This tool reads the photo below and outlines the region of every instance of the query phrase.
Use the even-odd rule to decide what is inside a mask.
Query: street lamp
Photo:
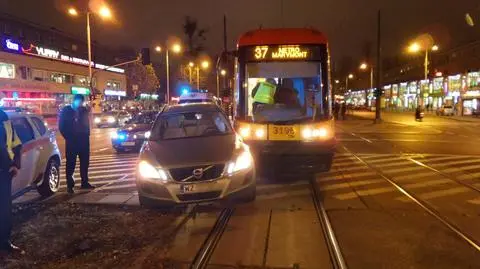
[[[170,50],[176,54],[180,53],[182,49],[182,48],[181,44],[177,43],[173,43],[170,48],[167,46],[165,51],[166,67],[166,77],[167,77],[166,82],[167,84],[166,95],[167,105],[170,101],[170,75],[169,56],[169,52]],[[155,49],[157,52],[161,52],[161,50],[162,50],[160,46],[156,46]]]
[[[196,66],[197,80],[197,89],[200,89],[200,67],[205,70],[209,68],[210,65],[209,61],[205,60],[204,60],[200,63],[201,64]]]
[[[429,48],[428,46],[422,47],[419,43],[415,42],[408,46],[407,50],[411,53],[416,53],[422,50],[425,50],[424,67],[424,79],[426,80],[428,79],[428,75],[429,61],[428,54],[430,50],[433,51],[437,51],[439,50],[439,46],[438,45],[434,45]]]
[[[348,91],[348,81],[349,79],[353,79],[354,75],[353,74],[349,74],[346,78],[345,81],[346,81],[345,85],[346,83],[346,91]]]
[[[192,84],[192,68],[196,65],[192,62],[189,62],[188,66],[189,70],[189,83]]]
[[[105,5],[102,5],[98,10],[92,11],[88,6],[86,13],[86,21],[87,21],[86,25],[87,39],[88,54],[89,70],[89,82],[91,93],[92,94],[93,93],[92,72],[92,64],[91,41],[91,36],[90,17],[92,13],[92,12],[98,14],[101,18],[106,19],[111,19],[112,17],[112,13],[109,7]],[[74,16],[78,16],[79,12],[73,7],[70,7],[67,11],[69,15]]]
[[[220,83],[219,74],[223,77],[223,87],[225,87],[225,77],[227,73],[228,72],[224,69],[221,69],[219,73],[218,70],[217,71],[216,77],[217,89],[217,97],[220,97]]]
[[[373,74],[374,70],[373,65],[370,65],[370,89],[373,89]],[[358,67],[362,70],[367,70],[369,66],[367,63],[360,63],[362,64]]]

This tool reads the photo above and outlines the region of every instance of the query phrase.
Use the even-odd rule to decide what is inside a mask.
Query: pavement
[[[325,234],[325,224],[313,199],[317,197],[325,211],[342,255],[348,268],[480,268],[480,146],[480,121],[459,121],[427,114],[423,122],[416,122],[411,113],[383,113],[384,123],[372,124],[373,112],[354,112],[346,121],[336,121],[338,145],[331,171],[315,175],[313,182],[319,193],[311,192],[310,177],[300,173],[287,177],[278,176],[272,179],[259,178],[256,202],[237,205],[217,241],[209,262],[211,268],[333,268],[331,254],[331,238]],[[136,154],[115,154],[111,148],[109,134],[113,129],[92,129],[90,180],[98,188],[90,192],[79,191],[73,196],[66,195],[63,177],[59,194],[40,203],[55,204],[92,205],[104,209],[110,206],[130,208],[129,215],[140,211],[134,177]],[[173,231],[165,236],[163,232],[153,235],[163,239],[145,245],[129,247],[129,262],[116,268],[151,268],[137,265],[154,261],[168,268],[184,268],[191,263],[212,233],[223,205],[213,205],[192,218],[186,213],[176,217],[170,214],[154,216],[162,223],[170,223],[161,230]],[[32,191],[14,201],[19,206],[38,199],[38,195]],[[56,256],[58,268],[68,268],[73,266],[67,258]],[[95,268],[113,268],[101,259],[97,259]],[[114,213],[112,221],[122,222],[123,217]],[[23,240],[22,233],[18,231],[18,240]],[[59,145],[63,148],[63,142],[59,137]],[[78,167],[75,176],[79,180]],[[76,263],[77,268],[84,263]],[[156,254],[161,250],[161,257]]]

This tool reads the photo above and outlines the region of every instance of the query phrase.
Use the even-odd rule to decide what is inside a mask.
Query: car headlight
[[[115,130],[113,133],[112,131],[110,135],[112,139],[117,139],[118,138],[118,134]]]
[[[168,178],[166,172],[162,169],[155,168],[155,167],[150,164],[146,161],[140,161],[138,165],[138,172],[141,177],[147,179],[157,179],[165,182]]]
[[[94,120],[95,123],[100,123],[101,121],[102,120],[98,117],[97,116]]]
[[[242,153],[237,156],[236,160],[229,163],[227,169],[227,173],[230,174],[236,173],[236,172],[250,168],[253,164],[253,158],[250,152],[248,151],[243,151]]]
[[[107,121],[109,122],[107,123],[114,123],[115,122],[115,118],[113,117],[108,117]]]

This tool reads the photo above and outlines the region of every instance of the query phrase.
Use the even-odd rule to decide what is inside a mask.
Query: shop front
[[[416,81],[410,81],[412,82],[408,82],[407,89],[407,93],[405,98],[407,103],[407,108],[410,110],[414,110],[418,105],[418,101],[419,91],[418,82]]]
[[[462,93],[462,115],[469,115],[476,114],[480,113],[480,72],[469,72],[466,77],[466,85],[465,89]]]
[[[392,108],[397,108],[402,105],[399,105],[400,99],[398,97],[398,93],[399,85],[397,84],[392,84],[391,89],[391,104]]]
[[[398,92],[399,102],[398,106],[399,108],[404,109],[408,108],[408,99],[406,99],[406,95],[408,95],[408,84],[407,82],[403,82],[399,84]]]
[[[460,93],[462,90],[462,77],[459,73],[458,75],[448,76],[447,89],[447,99],[451,101],[451,105],[457,106],[458,103],[459,105],[460,97]]]
[[[366,92],[363,90],[360,90],[356,91],[350,91],[345,94],[345,102],[350,105],[352,105],[356,107],[361,106],[365,106],[366,104]]]
[[[3,100],[3,106],[8,107],[14,107],[23,108],[34,113],[46,115],[50,115],[57,114],[58,110],[65,104],[71,102],[71,96],[70,92],[62,87],[56,87],[52,83],[36,82],[26,82],[14,80],[8,80],[0,79],[0,92],[4,92],[5,96]]]
[[[420,105],[425,107],[426,108],[430,108],[432,104],[432,102],[429,98],[430,95],[432,91],[432,86],[429,80],[427,79],[425,80],[423,80],[419,81],[419,94],[420,98],[419,99],[419,103]]]
[[[445,81],[443,77],[437,77],[433,79],[432,86],[432,91],[429,97],[429,102],[433,105],[433,109],[435,109],[439,108],[443,105],[444,101],[446,88],[445,85]]]
[[[392,92],[391,85],[386,85],[383,87],[384,95],[383,93],[384,98],[385,108],[388,109],[391,107],[391,102]]]

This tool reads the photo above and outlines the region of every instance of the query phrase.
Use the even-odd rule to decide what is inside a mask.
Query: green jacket
[[[274,104],[274,98],[276,90],[276,85],[273,84],[265,81],[266,82],[260,82],[258,83],[256,91],[253,92],[253,102],[261,103],[266,104]]]

